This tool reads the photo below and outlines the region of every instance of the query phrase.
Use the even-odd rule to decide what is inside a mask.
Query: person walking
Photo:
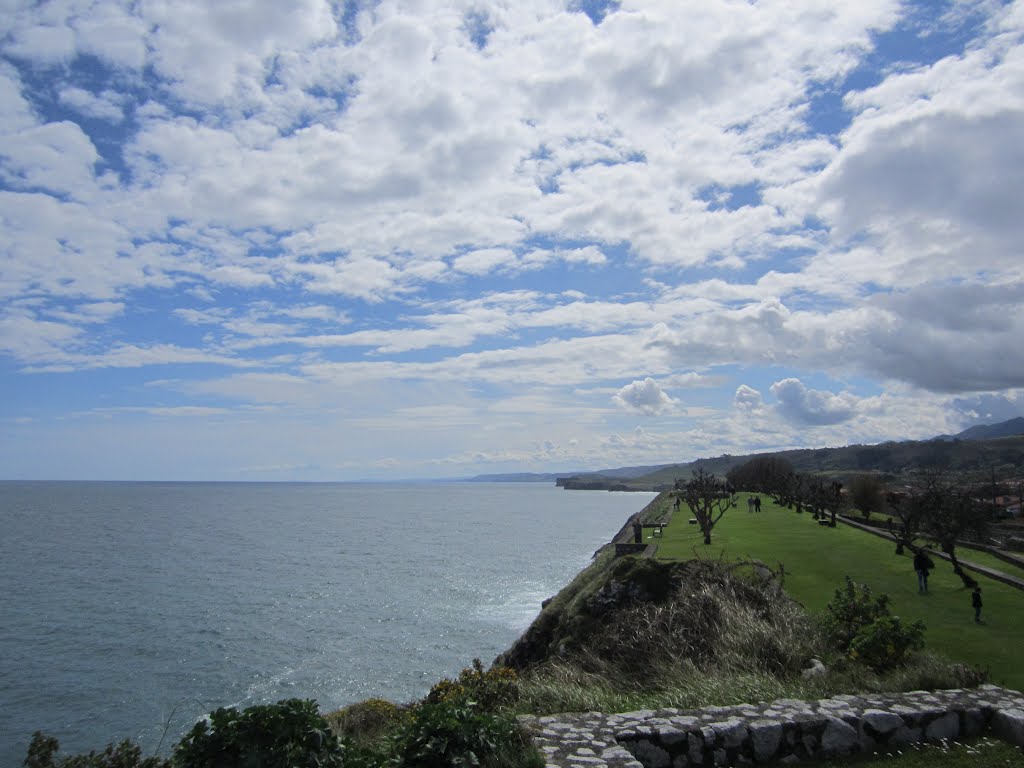
[[[914,569],[918,575],[919,594],[926,594],[928,591],[928,581],[929,571],[934,568],[934,564],[930,557],[925,553],[924,549],[919,549],[916,553],[913,560]]]
[[[972,605],[974,609],[976,623],[981,623],[981,612],[983,604],[980,585],[976,585],[972,594]]]

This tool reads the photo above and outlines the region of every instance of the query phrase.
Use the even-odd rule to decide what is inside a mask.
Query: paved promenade
[[[771,761],[784,764],[891,749],[920,741],[955,740],[990,733],[1024,747],[1024,694],[990,685],[972,689],[838,697],[813,701],[785,699],[764,704],[717,707],[684,711],[674,709],[650,710],[618,714],[578,713],[520,718],[545,756],[548,768],[689,768],[693,766],[754,765]]]

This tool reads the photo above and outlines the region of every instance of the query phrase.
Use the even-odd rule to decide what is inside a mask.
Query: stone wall
[[[1021,746],[1024,742],[1024,699],[1016,692],[987,689],[983,693],[959,690],[884,696],[843,696],[814,702],[780,700],[764,706],[722,708],[658,718],[635,728],[619,728],[615,738],[648,768],[736,765],[778,761],[784,764],[800,760],[839,757],[897,749],[915,742],[974,738],[991,731]]]
[[[990,733],[1015,745],[1024,746],[1024,695],[990,685],[972,689],[855,696],[849,695],[814,701],[784,699],[764,704],[687,710],[663,709],[608,715],[589,713],[523,719],[551,766],[628,766],[648,768],[684,768],[789,763],[897,749],[915,742],[966,739]]]

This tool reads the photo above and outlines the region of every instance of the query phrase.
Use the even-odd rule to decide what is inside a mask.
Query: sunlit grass
[[[985,603],[982,624],[974,624],[969,593],[945,561],[936,561],[928,595],[919,595],[910,555],[896,556],[894,543],[841,524],[835,529],[819,526],[809,514],[780,509],[764,496],[761,514],[748,513],[744,504],[727,512],[713,532],[711,545],[705,546],[698,526],[689,524],[685,506],[673,520],[658,543],[659,559],[688,559],[700,557],[730,561],[741,558],[758,558],[774,569],[783,566],[785,591],[813,612],[822,610],[846,575],[890,596],[892,611],[906,620],[922,619],[927,627],[927,647],[955,661],[989,668],[993,682],[1019,689],[1024,688],[1024,659],[1019,651],[1020,632],[1024,625],[1024,593],[979,575]]]

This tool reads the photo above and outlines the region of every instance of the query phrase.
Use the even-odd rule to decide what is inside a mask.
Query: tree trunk
[[[977,584],[976,580],[965,571],[960,564],[956,556],[955,550],[955,546],[947,546],[943,545],[942,549],[950,558],[954,573],[960,578],[964,585],[969,589],[973,589]]]

